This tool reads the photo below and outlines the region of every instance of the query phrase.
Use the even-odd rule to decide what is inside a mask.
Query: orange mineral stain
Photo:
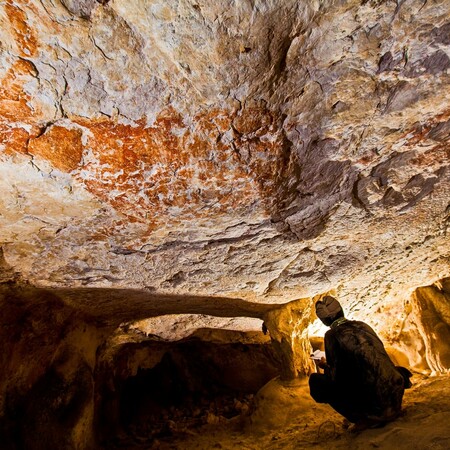
[[[279,172],[278,159],[282,146],[272,126],[273,119],[267,111],[253,111],[248,117],[251,123],[242,127],[253,132],[252,138],[240,134],[232,145],[230,138],[234,132],[232,126],[235,115],[225,110],[210,110],[191,118],[187,124],[179,113],[171,108],[161,112],[151,127],[142,119],[132,124],[122,124],[112,119],[89,119],[76,117],[48,126],[45,130],[39,127],[41,118],[29,105],[29,97],[23,89],[24,83],[35,74],[33,65],[21,59],[13,65],[0,84],[0,128],[3,151],[25,153],[44,158],[61,171],[69,172],[95,196],[127,217],[127,222],[139,221],[148,225],[149,233],[161,226],[174,225],[181,217],[202,218],[240,212],[259,202],[263,205],[266,198],[276,191],[271,176]],[[244,160],[236,150],[235,146],[248,145],[250,157]],[[270,137],[265,143],[252,130]],[[222,139],[226,132],[228,138]],[[260,126],[256,121],[261,118]]]
[[[46,133],[41,136],[30,140],[28,146],[28,153],[39,156],[46,159],[55,167],[62,171],[69,172],[77,168],[82,158],[83,148],[81,141],[82,133],[79,129],[70,129],[60,126],[52,126]]]
[[[37,50],[37,41],[33,31],[27,21],[27,16],[24,10],[20,9],[17,5],[13,5],[11,1],[7,1],[5,8],[6,16],[7,14],[11,27],[11,31],[14,35],[17,46],[21,56],[26,57],[30,57],[35,55]]]
[[[39,128],[35,116],[39,113],[31,110],[28,104],[29,96],[23,89],[23,85],[30,77],[35,75],[35,71],[33,65],[27,61],[23,60],[17,60],[9,69],[6,73],[5,77],[0,81],[0,145],[7,154],[12,152],[27,153],[27,142],[31,136],[36,136],[39,132]]]
[[[187,126],[180,115],[174,109],[162,112],[151,127],[146,127],[143,120],[133,125],[116,124],[111,120],[91,121],[79,118],[75,120],[77,124],[89,130],[86,147],[91,153],[91,159],[80,169],[78,177],[92,193],[126,215],[145,221],[150,217],[173,217],[188,214],[194,217],[205,216],[207,210],[214,205],[215,211],[231,211],[238,207],[245,208],[251,203],[259,199],[258,186],[259,181],[244,167],[233,147],[220,141],[221,135],[227,131],[224,127],[231,124],[232,118],[226,116],[227,112],[217,110],[196,116],[194,124]],[[273,151],[272,144],[263,146],[258,152]]]

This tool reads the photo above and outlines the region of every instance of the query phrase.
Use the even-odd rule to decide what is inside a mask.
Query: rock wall
[[[178,334],[162,328],[163,336],[153,329],[148,318],[145,324],[135,320],[124,322],[117,303],[116,310],[97,315],[74,308],[68,300],[68,292],[51,289],[38,289],[30,285],[8,281],[0,284],[0,338],[2,345],[0,383],[0,434],[3,448],[9,450],[24,449],[91,449],[109,447],[137,430],[156,437],[160,433],[180,431],[207,423],[214,423],[223,414],[239,415],[248,412],[249,395],[253,396],[265,383],[279,374],[281,362],[272,345],[270,337],[259,332],[236,331],[237,325],[228,330],[200,327],[200,319],[195,329],[193,320],[183,321],[179,314],[177,322]],[[180,430],[169,429],[181,413],[186,422]],[[168,324],[169,320],[157,316],[155,320]],[[160,314],[164,314],[164,301],[160,301]],[[244,403],[234,399],[240,396],[247,398]],[[144,325],[155,333],[144,332]],[[232,307],[228,314],[234,320]],[[211,326],[211,319],[203,320]],[[221,328],[227,328],[222,319]]]
[[[0,302],[2,313],[0,324],[1,351],[0,398],[0,434],[2,438],[2,447],[6,449],[32,448],[38,450],[52,448],[94,448],[95,436],[93,428],[94,412],[94,371],[96,363],[96,350],[104,338],[96,323],[66,305],[56,296],[47,291],[37,292],[34,288],[23,286],[19,289],[12,285],[2,284],[0,288]]]
[[[1,242],[6,260],[30,282],[50,286],[90,286],[147,288],[159,291],[245,297],[253,301],[279,303],[336,289],[346,305],[375,312],[379,299],[396,301],[397,296],[449,275],[448,217],[449,181],[449,6],[447,0],[387,2],[371,1],[222,1],[212,3],[199,0],[140,1],[48,0],[8,0],[1,5],[0,88],[0,215]]]
[[[313,369],[309,356],[311,349],[308,326],[314,319],[311,307],[315,299],[303,299],[283,305],[248,304],[201,298],[197,303],[190,297],[152,297],[145,291],[94,289],[44,289],[9,280],[0,284],[0,336],[2,344],[0,383],[0,433],[4,449],[95,448],[102,444],[115,445],[131,436],[156,439],[160,433],[182,433],[202,423],[219,424],[223,414],[248,417],[253,403],[247,396],[243,402],[235,400],[237,393],[253,394],[274,376],[288,385],[305,385],[306,377]],[[450,366],[448,338],[450,334],[449,297],[449,277],[431,286],[419,288],[404,307],[399,328],[394,322],[384,322],[384,340],[395,362],[425,374],[448,373]],[[262,389],[256,398],[257,413],[252,419],[252,424],[272,423],[270,412],[259,408],[259,402],[271,398],[274,382]],[[310,397],[300,399],[299,407],[311,408]],[[261,319],[265,321],[261,331],[251,331],[256,322],[263,323]],[[195,398],[203,405],[198,413]],[[12,271],[3,264],[4,272]],[[74,303],[73,297],[84,299]]]
[[[411,313],[417,315],[417,319],[412,321],[417,325],[417,332],[423,344],[420,353],[432,373],[444,373],[450,371],[450,348],[449,344],[450,330],[450,312],[449,308],[450,300],[450,278],[438,281],[435,285],[419,288],[415,293],[413,299]]]

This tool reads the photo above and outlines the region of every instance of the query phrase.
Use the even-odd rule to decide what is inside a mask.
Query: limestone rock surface
[[[447,0],[363,1],[226,0],[108,1],[80,0],[7,0],[0,5],[0,239],[5,261],[32,284],[51,287],[143,288],[157,293],[237,297],[260,303],[281,303],[334,290],[355,317],[376,314],[379,303],[397,305],[416,288],[450,276],[448,235],[450,184],[450,5]]]

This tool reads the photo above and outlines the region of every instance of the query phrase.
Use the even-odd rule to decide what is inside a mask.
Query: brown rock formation
[[[245,334],[228,338],[226,345],[242,344],[259,361],[268,361],[264,348],[272,348],[275,367],[284,379],[304,375],[311,371],[309,338],[320,333],[311,311],[315,298],[328,292],[338,295],[349,317],[365,320],[377,329],[400,361],[425,373],[441,373],[450,369],[448,312],[450,180],[450,6],[446,0],[362,1],[271,1],[135,0],[5,0],[0,6],[0,223],[3,361],[1,411],[10,440],[21,434],[20,446],[30,446],[36,434],[54,426],[55,435],[39,449],[90,445],[101,399],[96,396],[104,381],[123,386],[127,377],[97,378],[103,367],[113,367],[117,358],[137,362],[121,346],[148,354],[152,339],[172,340],[163,354],[179,355],[181,342],[204,328],[228,328]],[[273,346],[259,332],[264,320]],[[258,332],[250,347],[245,333]],[[38,404],[45,405],[47,413],[39,417]]]

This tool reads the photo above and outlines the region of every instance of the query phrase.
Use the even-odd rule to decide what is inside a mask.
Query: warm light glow
[[[310,338],[315,337],[319,337],[323,338],[326,332],[326,331],[330,328],[325,325],[318,319],[317,319],[309,325],[307,329],[307,334]]]

